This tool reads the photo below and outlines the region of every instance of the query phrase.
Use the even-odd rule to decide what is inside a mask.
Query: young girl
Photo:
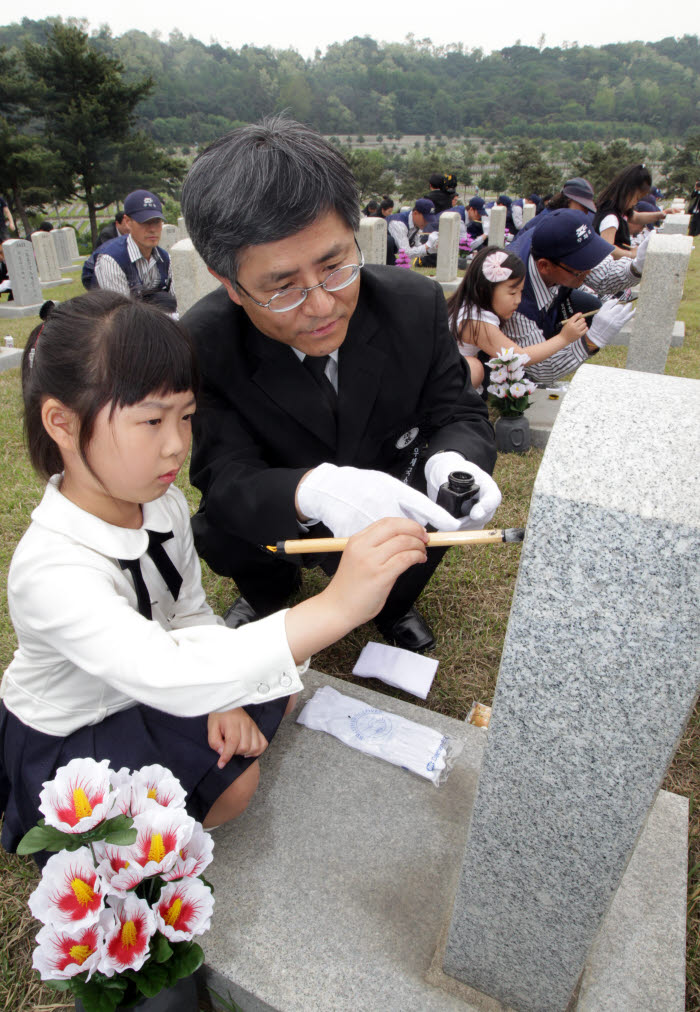
[[[644,164],[634,164],[621,171],[601,192],[597,198],[597,211],[593,220],[593,226],[600,235],[615,247],[612,254],[615,259],[636,256],[636,249],[631,248],[629,220],[642,225],[653,224],[665,218],[664,211],[640,212],[635,210],[635,206],[650,190],[652,179],[650,172]]]
[[[577,340],[586,332],[586,321],[580,312],[572,316],[555,336],[524,349],[501,331],[501,325],[512,316],[520,304],[525,278],[525,266],[519,257],[496,247],[485,247],[474,256],[457,290],[448,302],[448,315],[452,332],[457,340],[460,351],[469,364],[473,384],[480,392],[488,383],[485,364],[489,359],[499,354],[504,347],[527,353],[532,364],[540,362]]]
[[[227,629],[206,604],[185,498],[172,484],[189,451],[197,381],[193,348],[185,332],[164,313],[109,291],[97,291],[55,307],[29,339],[22,366],[26,437],[33,466],[49,483],[12,560],[9,577],[9,606],[19,645],[3,681],[3,703],[0,707],[0,810],[6,809],[1,843],[10,850],[37,820],[41,784],[74,757],[108,758],[115,769],[162,763],[182,781],[190,814],[211,828],[241,813],[257,786],[259,757],[291,705],[309,656],[378,613],[397,575],[425,557],[425,531],[416,522],[398,519],[381,521],[352,538],[330,585],[315,598],[236,630]]]

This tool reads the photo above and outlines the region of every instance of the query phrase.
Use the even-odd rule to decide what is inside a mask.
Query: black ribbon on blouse
[[[146,552],[152,559],[174,600],[177,600],[183,581],[181,575],[163,547],[163,542],[167,541],[174,537],[173,532],[163,533],[147,530],[149,544]],[[152,613],[150,595],[141,570],[139,559],[117,559],[122,570],[127,570],[131,573],[137,597],[137,608],[140,614],[148,619],[152,619]]]

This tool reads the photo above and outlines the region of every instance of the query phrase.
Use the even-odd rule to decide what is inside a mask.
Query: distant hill
[[[518,137],[605,141],[622,135],[633,141],[680,140],[689,129],[700,126],[700,44],[697,36],[671,37],[653,43],[631,42],[603,46],[535,47],[516,45],[489,54],[457,44],[441,47],[413,40],[381,45],[369,37],[356,37],[305,60],[296,51],[244,46],[237,50],[172,33],[167,42],[135,30],[115,38],[104,28],[93,34],[94,45],[119,57],[130,76],[152,75],[157,87],[138,109],[145,126],[163,146],[206,143],[237,125],[283,109],[328,135],[380,134],[385,138],[408,134],[462,136],[476,134],[501,140]],[[0,29],[0,46],[20,46],[24,37],[41,42],[53,22],[26,20]]]

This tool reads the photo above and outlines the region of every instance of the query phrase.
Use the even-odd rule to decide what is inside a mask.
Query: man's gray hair
[[[348,164],[338,151],[313,130],[284,116],[276,116],[236,130],[214,142],[195,160],[184,182],[181,202],[189,237],[209,268],[234,283],[241,253],[248,246],[269,243],[294,235],[328,212],[336,212],[347,225],[355,230],[359,227],[359,202],[356,184]]]

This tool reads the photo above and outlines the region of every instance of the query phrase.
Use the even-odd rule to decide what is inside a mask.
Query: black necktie
[[[307,354],[303,360],[303,364],[313,377],[320,390],[324,402],[329,408],[334,419],[337,419],[337,394],[333,385],[325,373],[326,364],[330,356],[312,356]]]
[[[163,542],[170,540],[174,536],[172,532],[161,533],[147,530],[149,542],[147,551],[164,581],[174,600],[177,600],[182,583],[182,577],[163,547]],[[118,559],[120,567],[131,572],[137,597],[137,606],[139,613],[148,619],[152,619],[150,596],[141,569],[139,559],[124,560]]]

